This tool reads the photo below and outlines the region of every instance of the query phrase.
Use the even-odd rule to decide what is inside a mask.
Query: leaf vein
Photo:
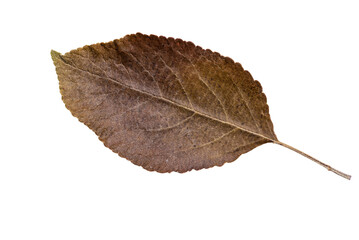
[[[136,61],[141,68],[142,66],[143,71],[146,72],[147,72],[147,73],[152,79],[156,84],[159,92],[159,94],[162,98],[163,96],[163,94],[159,85],[158,82],[148,70],[146,67],[145,68],[143,64],[141,64],[141,63],[136,56],[135,56],[130,52],[127,53],[132,56]]]
[[[219,103],[226,117],[226,121],[228,121],[229,120],[227,111],[226,110],[223,103],[222,102],[217,95],[209,86],[203,79],[201,75],[197,69],[194,65],[192,61],[186,56],[181,53],[181,52],[176,49],[175,50],[176,52],[187,60],[191,65],[193,69],[194,69],[197,74],[199,79],[209,90],[215,97],[216,99]]]
[[[64,64],[75,69],[85,73],[88,74],[92,75],[98,78],[101,78],[106,79],[113,83],[136,92],[140,93],[152,98],[156,99],[161,100],[170,104],[187,110],[195,113],[201,116],[214,121],[237,128],[241,130],[249,133],[263,138],[272,142],[276,142],[277,141],[261,134],[236,125],[232,123],[223,121],[223,120],[214,117],[190,108],[168,99],[153,95],[154,94],[141,90],[137,89],[109,77],[99,76],[101,75],[96,74],[72,65],[71,64],[66,62],[61,59],[63,63]]]
[[[179,150],[181,151],[173,152],[176,153],[186,151],[187,151],[200,148],[204,147],[219,141],[220,140],[232,133],[240,129],[236,128],[235,128],[222,135],[221,136],[216,138],[211,141],[196,147],[190,148],[183,150]]]
[[[175,78],[180,85],[189,103],[192,108],[193,108],[193,105],[182,83],[182,79],[178,76],[176,72],[174,72],[172,68],[169,66],[168,65],[160,55],[156,53],[156,54],[161,60],[164,64],[175,76]]]
[[[194,113],[190,116],[180,121],[175,124],[164,128],[150,129],[146,129],[146,131],[152,132],[159,131],[163,131],[172,129],[186,122],[196,115],[196,113],[192,112]]]

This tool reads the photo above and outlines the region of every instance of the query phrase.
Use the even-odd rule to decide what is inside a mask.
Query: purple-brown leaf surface
[[[51,52],[58,76],[63,101],[72,114],[94,131],[106,146],[121,156],[150,171],[167,172],[175,171],[180,172],[217,166],[236,160],[239,156],[265,143],[272,142],[285,146],[309,158],[330,170],[346,178],[351,177],[283,143],[279,142],[274,132],[265,95],[259,82],[254,80],[249,72],[244,70],[241,65],[229,58],[178,39],[144,35],[137,33],[111,42],[96,44],[73,50],[63,55],[55,51]]]

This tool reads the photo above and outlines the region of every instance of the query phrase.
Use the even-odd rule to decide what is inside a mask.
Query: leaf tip
[[[61,54],[58,52],[54,50],[51,50],[51,57],[54,62],[61,58]]]

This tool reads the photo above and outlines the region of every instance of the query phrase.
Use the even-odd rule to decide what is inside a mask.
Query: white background
[[[0,239],[87,239],[276,239],[359,239],[359,161],[358,157],[359,129],[358,97],[359,75],[359,1],[184,1],[64,1],[3,1],[0,5],[0,67],[0,135]],[[265,144],[240,157],[237,161],[207,170],[195,171],[184,174],[161,174],[147,171],[119,157],[101,143],[94,133],[72,116],[61,101],[56,73],[50,57],[51,48],[63,53],[88,44],[110,41],[137,32],[181,38],[228,56],[241,63],[262,85],[267,96],[271,115],[278,138],[353,176],[349,182],[286,148],[272,144]]]

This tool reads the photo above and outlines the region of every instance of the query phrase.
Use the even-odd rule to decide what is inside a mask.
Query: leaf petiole
[[[340,176],[349,180],[351,179],[351,175],[346,174],[324,163],[305,153],[287,144],[283,143],[279,141],[273,141],[273,143],[283,146],[295,152],[300,154],[305,157],[309,159],[326,168],[327,170],[332,172]]]

